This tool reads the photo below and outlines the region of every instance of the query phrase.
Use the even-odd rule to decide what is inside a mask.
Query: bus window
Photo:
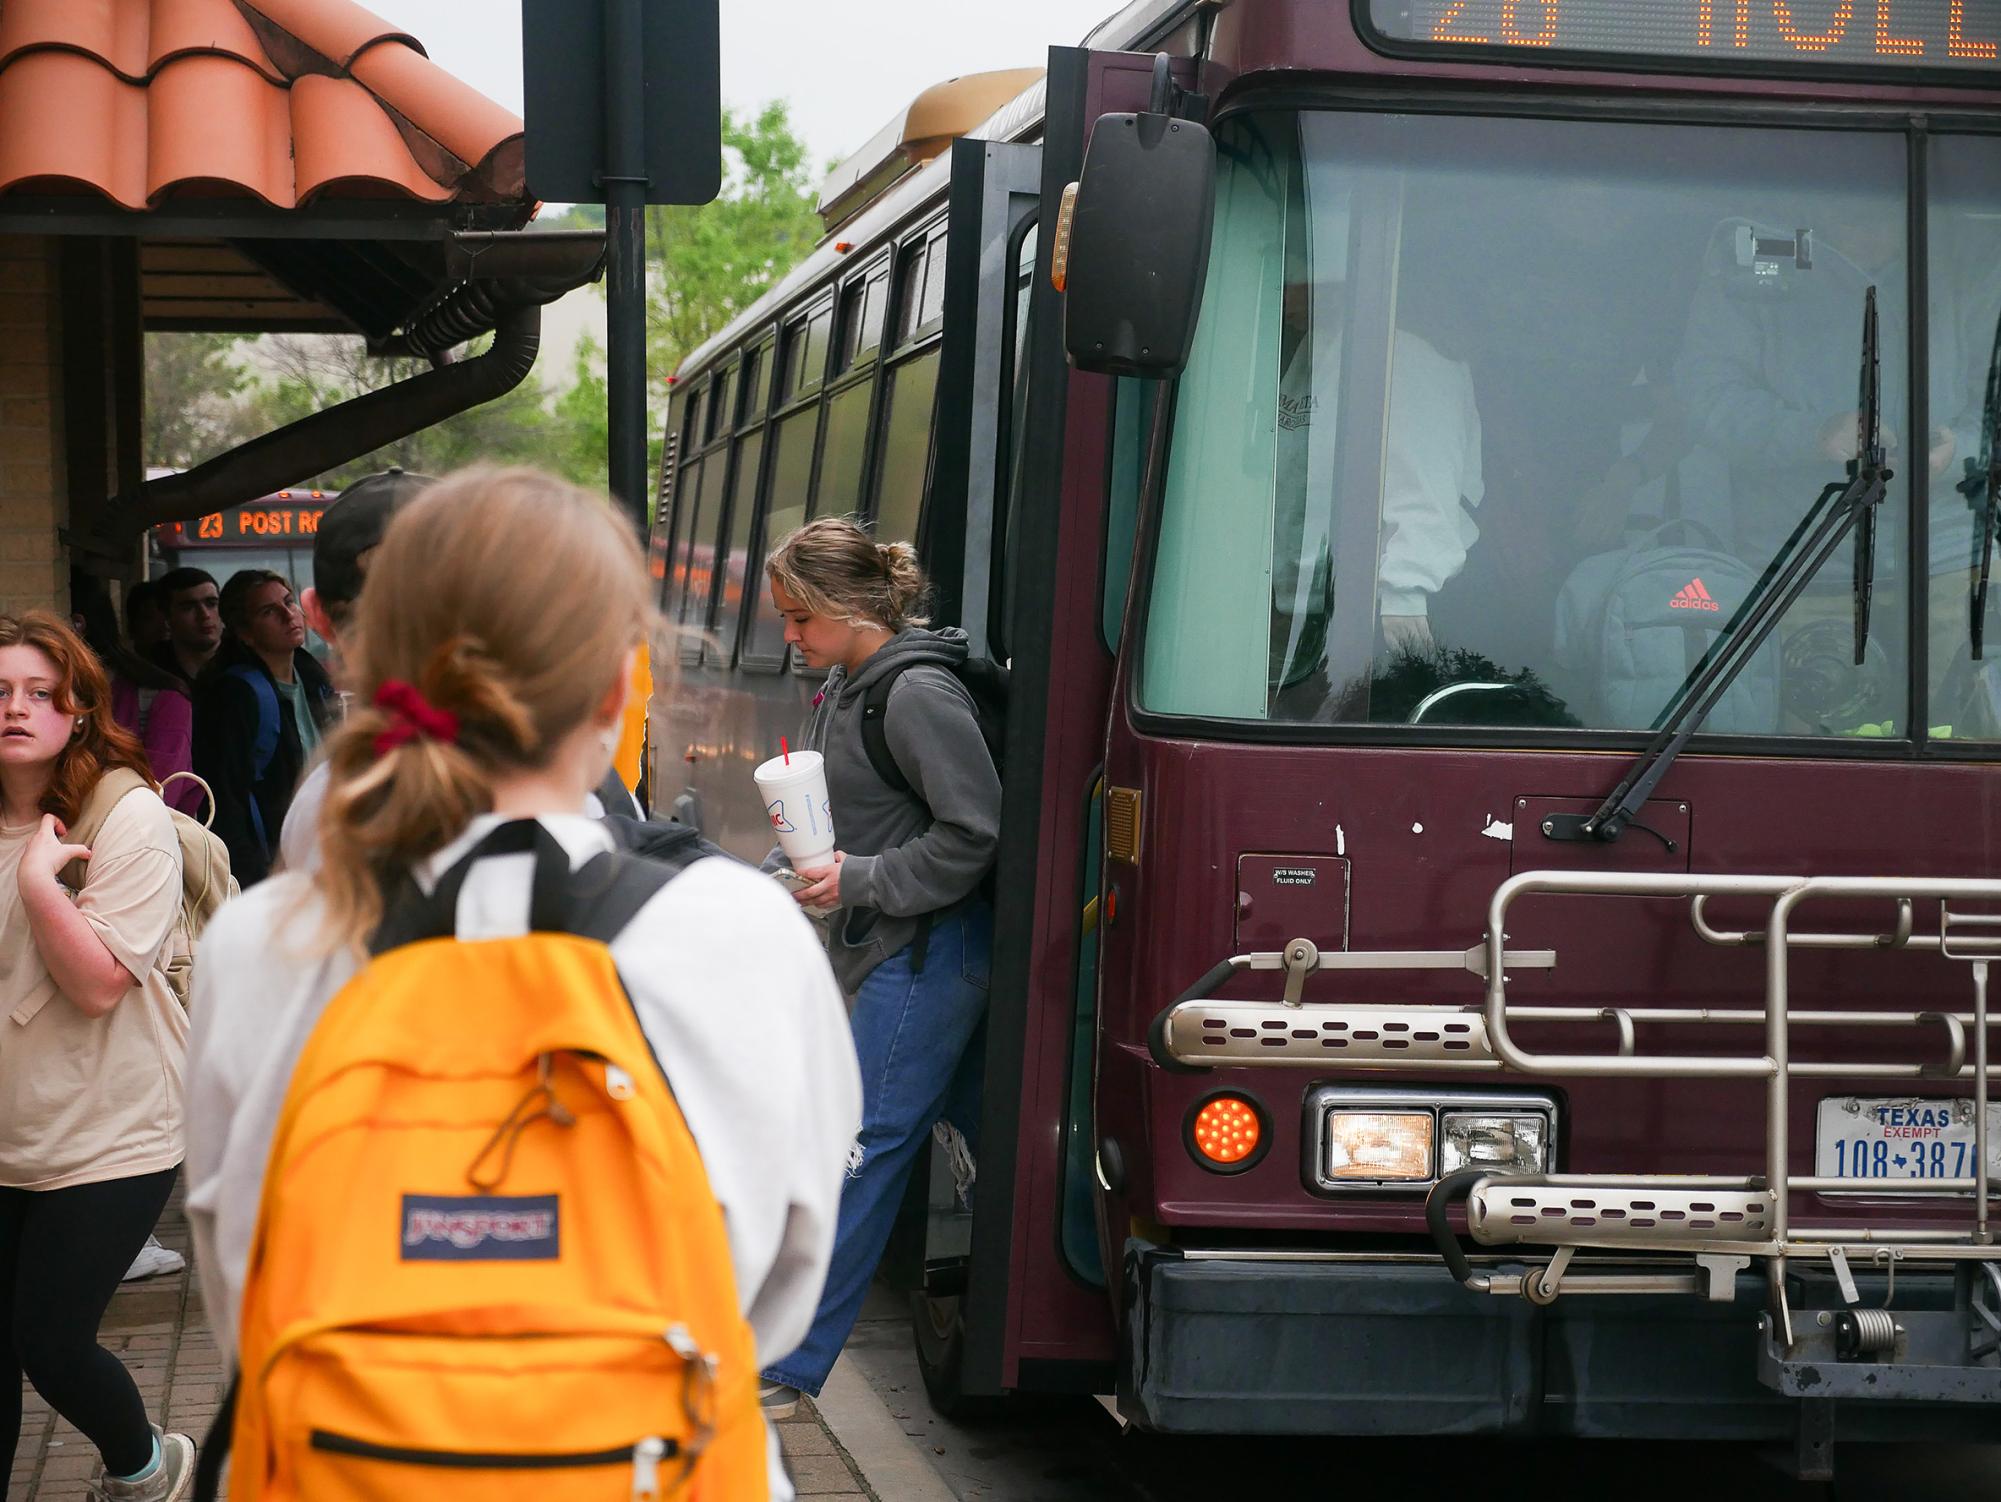
[[[854,511],[859,504],[871,398],[875,382],[866,377],[829,396],[815,508],[817,515],[843,515]]]
[[[684,616],[693,543],[693,529],[698,506],[703,463],[701,459],[684,457],[678,462],[674,490],[675,497],[673,511],[674,540],[669,565],[673,606],[669,618],[678,621]]]
[[[1003,425],[998,436],[994,495],[996,508],[995,534],[1001,558],[990,562],[991,602],[989,628],[990,650],[1003,661],[1011,655],[1011,623],[1015,618],[1014,586],[1019,576],[1014,567],[1018,540],[1014,523],[1012,476],[1018,471],[1020,454],[1028,440],[1025,418],[1030,376],[1029,363],[1022,358],[1033,301],[1034,274],[1039,244],[1039,225],[1030,219],[1021,230],[1015,253],[1015,276],[1008,289],[1010,311],[1004,361],[1005,379],[1010,383]]]
[[[928,242],[920,242],[905,248],[898,266],[896,304],[897,310],[896,343],[901,346],[914,336],[921,317],[926,264],[928,257]]]
[[[685,580],[689,526],[688,514],[699,478],[700,461],[695,457],[699,395],[697,391],[686,398],[680,430],[673,441],[663,488],[661,522],[667,533],[667,577],[661,605],[669,620],[677,619]]]
[[[1113,442],[1106,522],[1101,630],[1105,645],[1115,652],[1120,642],[1139,512],[1145,453],[1160,386],[1157,382],[1124,377],[1117,382],[1114,399]]]
[[[704,438],[704,442],[712,442],[719,436],[727,433],[733,419],[731,415],[733,387],[736,372],[734,368],[724,372],[717,378],[708,408]]]
[[[751,422],[764,414],[768,393],[766,362],[771,346],[769,341],[747,353],[744,361],[741,396],[742,414],[739,422]]]
[[[689,518],[689,565],[681,615],[683,660],[691,665],[700,659],[703,633],[707,631],[720,549],[719,529],[724,519],[722,504],[728,457],[727,449],[716,448],[704,460],[699,491]]]
[[[1932,738],[2001,741],[2001,578],[1989,586],[1983,614],[1980,658],[1974,658],[1972,625],[1983,544],[1984,513],[1953,488],[1974,472],[1982,476],[1983,406],[2001,311],[2001,176],[1986,140],[1936,135],[1930,139],[1932,202],[1929,219],[1930,365],[1930,489],[1928,633],[1929,704],[1924,724]]]
[[[946,269],[946,228],[940,225],[931,230],[922,242],[907,245],[898,269],[897,326],[896,344],[901,345],[938,326],[942,319]]]
[[[1219,188],[1208,292],[1175,409],[1140,686],[1141,703],[1162,712],[1255,720],[1645,730],[1665,711],[1800,519],[1852,456],[1864,294],[1878,289],[1884,433],[1908,432],[1905,146],[1896,135],[1311,113],[1238,119],[1219,131]],[[1897,473],[1878,523],[1872,639],[1863,667],[1852,664],[1853,542],[1836,551],[1703,723],[1710,732],[1878,737],[1907,714],[1908,471],[1892,453]]]
[[[838,321],[839,338],[835,362],[835,375],[846,372],[875,352],[880,344],[886,304],[887,272],[877,272],[862,280],[851,282],[842,294]]]
[[[916,329],[921,331],[939,322],[943,317],[946,277],[946,230],[941,226],[927,242],[926,272]]]
[[[882,342],[888,303],[888,275],[886,267],[869,277],[867,303],[863,314],[858,354],[867,354],[879,348]]]
[[[930,454],[933,407],[938,377],[939,351],[935,345],[890,368],[876,506],[876,536],[879,541],[916,541]]]
[[[742,612],[752,538],[759,464],[762,456],[764,433],[760,427],[751,431],[739,440],[736,453],[721,588],[713,639],[704,646],[704,661],[712,665],[727,666],[735,643]]]
[[[818,387],[824,378],[832,320],[832,305],[825,305],[788,325],[783,337],[783,371],[778,401],[783,404]]]
[[[808,519],[819,406],[808,405],[778,421],[767,496],[765,535],[767,549]],[[766,668],[780,664],[785,656],[784,621],[771,607],[761,570],[752,593],[752,620],[742,653],[744,659]]]

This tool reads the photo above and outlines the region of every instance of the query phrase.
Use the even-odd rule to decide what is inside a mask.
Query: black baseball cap
[[[365,557],[380,544],[395,513],[430,484],[434,478],[392,467],[348,486],[322,513],[313,546],[314,587],[329,610],[350,606],[360,593],[365,576]]]

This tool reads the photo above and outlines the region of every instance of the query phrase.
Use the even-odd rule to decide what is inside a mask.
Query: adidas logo
[[[1719,612],[1721,608],[1708,591],[1699,577],[1696,577],[1670,600],[1670,608]]]

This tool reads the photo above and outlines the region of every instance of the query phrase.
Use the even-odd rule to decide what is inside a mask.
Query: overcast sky
[[[1121,0],[981,0],[721,0],[721,78],[725,103],[745,109],[775,98],[789,99],[795,124],[817,160],[844,156],[862,144],[923,88],[957,74],[1045,64],[1048,45],[1074,45]],[[362,0],[371,10],[418,37],[433,60],[509,108],[522,109],[519,0]]]

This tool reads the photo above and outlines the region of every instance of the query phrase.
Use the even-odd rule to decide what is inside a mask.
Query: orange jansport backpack
[[[549,833],[528,820],[500,826],[425,899],[412,885],[392,901],[368,963],[329,1004],[296,1065],[273,1142],[243,1296],[234,1424],[232,1502],[403,1502],[416,1497],[478,1497],[484,1502],[628,1502],[633,1499],[741,1502],[770,1495],[753,1339],[738,1302],[723,1217],[688,1129],[616,972],[607,946],[674,871],[624,854],[598,856],[577,872]],[[453,936],[457,896],[473,860],[531,850],[536,858],[529,934],[464,942]]]

